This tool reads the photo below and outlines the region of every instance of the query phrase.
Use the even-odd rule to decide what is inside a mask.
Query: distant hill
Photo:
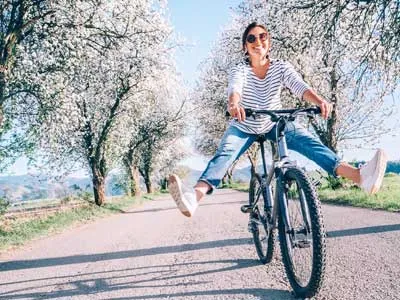
[[[92,192],[92,185],[90,177],[66,177],[64,180],[57,182],[44,176],[26,175],[20,176],[0,176],[0,198],[6,198],[11,201],[19,201],[41,199],[53,199],[62,198],[66,196],[83,192]],[[118,179],[112,175],[106,180],[106,193],[108,196],[113,195],[118,195],[123,193],[118,184]]]
[[[53,199],[62,198],[67,196],[84,192],[92,193],[92,185],[90,177],[66,177],[63,181],[57,182],[44,176],[26,175],[22,175],[20,176],[0,176],[0,198],[6,198],[10,201],[20,201],[46,199]],[[106,181],[106,196],[122,195],[124,192],[123,188],[117,175],[109,175]],[[234,180],[248,181],[250,177],[250,168],[236,169],[234,175]],[[194,170],[190,170],[189,175],[182,180],[188,185],[191,186],[195,184],[202,173],[202,171]]]
[[[400,174],[400,161],[389,161],[388,163],[386,172],[388,173],[389,172]]]
[[[251,173],[250,166],[249,167],[239,168],[234,170],[233,175],[233,179],[236,181],[249,182]],[[182,179],[184,183],[190,185],[194,185],[197,181],[203,172],[204,171],[195,170],[191,170],[188,176],[187,177]],[[259,168],[260,168],[261,171],[261,165]]]

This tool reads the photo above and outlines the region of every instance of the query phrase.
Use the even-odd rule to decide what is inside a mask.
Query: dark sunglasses
[[[252,34],[248,35],[246,39],[247,42],[249,43],[253,43],[255,42],[257,38],[259,38],[262,42],[266,40],[268,35],[267,34],[265,31],[264,33],[260,33],[258,36],[258,37],[254,35]]]

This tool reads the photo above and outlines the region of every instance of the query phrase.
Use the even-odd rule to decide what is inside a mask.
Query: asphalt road
[[[202,202],[194,218],[186,218],[179,213],[171,199],[164,197],[127,212],[74,228],[53,236],[32,242],[24,248],[0,255],[0,299],[251,299],[294,299],[284,273],[279,250],[270,264],[265,266],[260,264],[247,227],[247,216],[240,213],[239,206],[247,200],[247,194],[228,190],[220,190]],[[323,205],[324,219],[328,234],[327,245],[327,270],[323,287],[316,299],[400,299],[400,214],[360,209]]]

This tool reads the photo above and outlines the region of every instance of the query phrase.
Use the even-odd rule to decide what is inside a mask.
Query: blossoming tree
[[[122,155],[120,144],[126,146],[129,136],[122,133],[129,131],[127,119],[136,117],[137,111],[147,111],[151,106],[146,103],[149,86],[156,84],[157,74],[163,70],[170,45],[168,41],[173,33],[165,15],[165,7],[162,2],[147,0],[88,1],[78,0],[75,1],[60,1],[54,5],[55,13],[50,21],[54,22],[53,34],[47,39],[45,47],[34,49],[27,47],[23,49],[25,60],[21,62],[18,71],[19,76],[25,76],[53,96],[39,102],[33,102],[32,106],[47,106],[51,109],[43,116],[29,116],[26,121],[34,127],[39,138],[39,148],[42,154],[41,160],[42,164],[56,167],[60,170],[69,170],[75,167],[84,167],[91,175],[93,184],[95,201],[99,206],[105,202],[105,179],[109,171],[118,164]],[[39,62],[34,66],[30,63],[33,57],[40,57]],[[49,69],[53,70],[51,77],[42,75]]]

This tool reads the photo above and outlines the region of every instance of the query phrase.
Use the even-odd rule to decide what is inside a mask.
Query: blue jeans
[[[218,186],[221,180],[233,162],[241,156],[256,140],[259,135],[246,133],[231,125],[224,134],[216,153],[210,161],[198,181],[203,181],[209,184],[212,188]],[[303,155],[313,161],[331,175],[336,176],[335,171],[341,160],[334,152],[324,145],[307,130],[299,124],[293,122],[286,125],[285,132],[286,140],[288,149],[293,150]],[[265,136],[269,140],[275,141],[275,126]],[[210,193],[213,192],[211,188]]]

